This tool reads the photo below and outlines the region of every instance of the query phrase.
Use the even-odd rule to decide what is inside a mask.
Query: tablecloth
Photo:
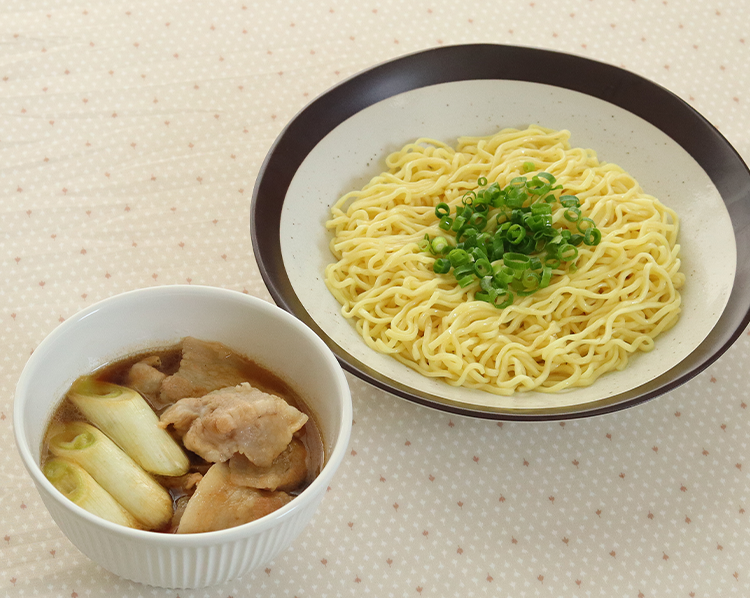
[[[14,386],[30,353],[59,323],[93,302],[130,289],[170,284],[203,284],[238,290],[271,301],[253,257],[249,223],[250,195],[264,156],[286,123],[313,98],[356,72],[399,55],[442,45],[487,42],[555,49],[623,67],[665,86],[696,108],[725,135],[747,162],[750,157],[750,8],[744,0],[562,0],[558,1],[326,0],[267,2],[244,0],[187,1],[5,0],[0,7],[0,471],[0,595],[72,598],[94,596],[214,597],[411,596],[623,596],[636,598],[750,596],[750,453],[750,393],[747,388],[750,341],[748,331],[712,366],[685,385],[641,406],[599,418],[544,424],[499,423],[453,416],[404,401],[348,376],[355,406],[350,449],[314,520],[292,547],[263,569],[223,585],[200,590],[165,590],[124,581],[95,565],[70,544],[49,517],[15,449],[11,422]]]

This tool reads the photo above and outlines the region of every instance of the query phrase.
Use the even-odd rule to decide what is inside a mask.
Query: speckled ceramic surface
[[[732,223],[721,195],[702,166],[684,148],[656,126],[614,104],[580,92],[541,83],[500,80],[472,80],[431,85],[395,95],[366,108],[345,120],[324,137],[303,160],[287,189],[278,230],[283,262],[294,292],[308,314],[344,355],[356,361],[426,398],[439,397],[451,405],[482,408],[502,413],[514,410],[544,410],[586,404],[634,390],[679,364],[704,341],[721,316],[733,288],[736,266],[736,247]],[[593,148],[601,161],[616,163],[636,178],[645,190],[676,211],[681,218],[680,251],[686,282],[682,293],[683,311],[678,325],[658,339],[654,352],[634,357],[624,371],[610,373],[589,387],[556,394],[532,392],[503,397],[471,389],[462,389],[425,377],[389,357],[367,347],[324,284],[322,273],[333,260],[329,247],[331,234],[324,228],[332,204],[347,191],[362,187],[370,178],[385,170],[385,156],[422,136],[454,145],[460,135],[488,135],[507,127],[523,128],[531,124],[571,131],[571,146]],[[605,86],[591,74],[590,87]],[[712,141],[696,137],[695,144],[706,144]],[[748,193],[750,193],[750,173],[746,173]],[[644,95],[643,102],[654,101],[649,95]],[[257,222],[258,229],[265,228],[266,222]],[[260,261],[268,259],[261,248]],[[417,63],[412,70],[422,71]]]

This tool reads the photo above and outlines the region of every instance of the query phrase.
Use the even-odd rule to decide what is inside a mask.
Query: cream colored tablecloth
[[[250,195],[261,161],[286,122],[318,94],[355,72],[393,57],[434,46],[470,42],[491,42],[557,49],[621,66],[654,80],[685,99],[717,126],[746,160],[750,160],[750,8],[745,0],[582,0],[490,2],[313,0],[282,3],[224,0],[210,2],[65,0],[5,0],[0,6],[0,268],[0,471],[0,595],[75,598],[102,596],[210,597],[417,596],[586,596],[665,597],[750,596],[750,418],[748,380],[750,337],[747,333],[711,368],[678,390],[639,407],[599,419],[536,425],[503,424],[459,418],[404,402],[350,377],[356,415],[350,450],[314,521],[293,546],[266,568],[219,587],[193,591],[162,590],[126,582],[99,568],[78,552],[51,521],[15,451],[11,421],[13,390],[23,365],[38,343],[63,320],[97,300],[131,289],[156,285],[205,284],[240,290],[270,301],[253,258],[249,228]]]

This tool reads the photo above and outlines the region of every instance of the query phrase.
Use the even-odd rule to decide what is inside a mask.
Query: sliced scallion
[[[576,271],[575,262],[579,254],[577,246],[598,244],[603,236],[591,218],[583,217],[579,197],[561,192],[558,198],[555,193],[563,188],[549,172],[539,172],[529,179],[525,176],[514,177],[504,189],[496,182],[489,184],[486,176],[477,177],[477,189],[466,191],[453,211],[447,202],[438,203],[435,210],[439,229],[456,236],[452,243],[449,236],[439,235],[431,239],[428,233],[418,244],[420,249],[436,256],[432,270],[437,274],[451,273],[462,289],[478,281],[480,288],[473,297],[502,309],[513,303],[515,296],[527,296],[551,284],[553,271],[565,267],[571,273]],[[555,202],[562,206],[562,220],[555,226],[552,206]],[[537,169],[532,161],[523,163],[524,174]]]

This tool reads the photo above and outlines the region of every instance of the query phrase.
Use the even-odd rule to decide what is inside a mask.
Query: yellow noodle
[[[686,278],[679,270],[678,215],[642,190],[636,180],[614,164],[599,162],[593,150],[569,147],[569,132],[533,126],[523,130],[506,129],[493,136],[459,138],[456,149],[431,139],[419,139],[386,158],[387,171],[372,179],[363,189],[347,193],[333,205],[327,227],[334,234],[329,246],[337,261],[326,268],[325,277],[327,286],[370,347],[391,356],[428,377],[441,379],[452,385],[476,388],[500,395],[529,390],[552,392],[590,384],[607,371],[623,369],[634,352],[653,350],[655,337],[675,325],[681,311],[679,290]],[[478,281],[462,290],[452,274],[436,275],[432,269],[434,258],[417,247],[426,232],[432,237],[442,234],[433,208],[441,201],[455,207],[467,190],[476,189],[479,176],[505,187],[513,177],[522,176],[527,162],[533,162],[535,171],[549,171],[563,187],[561,193],[579,196],[583,215],[594,219],[603,237],[595,247],[580,245],[576,272],[555,270],[550,285],[502,310],[474,298]],[[553,223],[564,227],[562,207],[553,205]]]

